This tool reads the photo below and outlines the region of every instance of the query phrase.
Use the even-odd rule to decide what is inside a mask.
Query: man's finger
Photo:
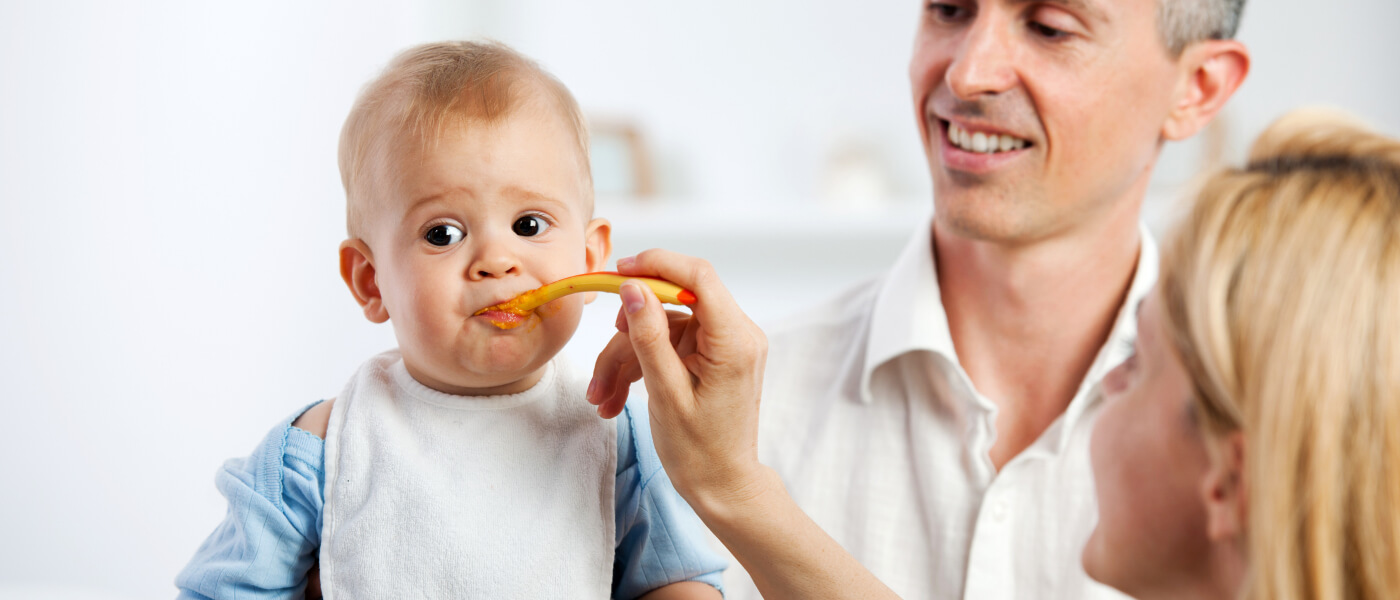
[[[696,317],[718,336],[722,334],[747,318],[719,279],[711,265],[705,260],[662,249],[649,249],[635,256],[619,259],[617,265],[619,273],[629,276],[642,276],[659,277],[677,284],[695,294],[697,302],[689,306]]]
[[[628,325],[628,336],[641,369],[651,403],[662,402],[671,403],[687,400],[676,396],[678,391],[691,389],[689,374],[672,344],[670,323],[659,301],[649,287],[636,281],[628,281],[623,284],[620,291]]]
[[[638,362],[630,362],[623,365],[608,391],[601,393],[601,397],[598,402],[598,414],[604,418],[612,418],[621,413],[630,395],[631,384],[642,379],[642,371]]]
[[[620,333],[614,336],[600,353],[596,363],[588,401],[597,406],[598,414],[604,418],[613,418],[621,412],[630,395],[631,384],[642,379],[642,372],[629,338],[627,337],[626,312],[620,307],[615,325]],[[693,317],[689,313],[668,310],[666,313],[672,346],[678,348],[678,355],[683,356],[694,351],[693,339],[688,345],[684,340],[685,336],[693,337]]]
[[[693,318],[693,315],[682,311],[666,309],[666,315],[673,333],[673,343],[679,339],[677,332],[683,331]],[[615,328],[620,332],[625,334],[628,331],[627,326],[625,307],[619,307],[617,315],[615,319]]]
[[[631,348],[631,341],[626,335],[618,334],[610,341],[610,345],[617,344],[625,347],[626,355],[631,359],[622,359],[605,381],[600,381],[594,396],[589,401],[598,406],[597,411],[602,418],[613,418],[621,412],[630,395],[631,384],[642,379],[642,370]]]
[[[617,388],[622,387],[622,400],[626,401],[627,387],[632,381],[619,383],[623,379],[627,365],[636,363],[637,359],[630,338],[623,332],[614,336],[599,354],[595,362],[593,377],[588,390],[588,402],[600,406],[600,415],[610,419],[612,415],[604,414],[601,407],[616,397]]]
[[[674,341],[674,345],[677,349],[677,353],[682,359],[696,353],[698,349],[697,338],[699,329],[698,323],[692,322],[689,326],[683,327]]]

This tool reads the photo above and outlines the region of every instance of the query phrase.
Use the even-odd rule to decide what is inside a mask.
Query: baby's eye
[[[512,227],[513,231],[518,235],[524,237],[532,237],[540,235],[546,231],[550,226],[544,219],[533,215],[527,215],[519,218],[515,221]]]
[[[452,225],[443,224],[432,227],[425,235],[424,239],[434,246],[444,247],[461,241],[465,234],[458,228]]]

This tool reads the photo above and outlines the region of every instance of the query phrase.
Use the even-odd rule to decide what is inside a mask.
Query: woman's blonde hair
[[[1241,430],[1245,440],[1250,574],[1242,597],[1253,599],[1375,599],[1400,597],[1400,339],[1400,141],[1379,135],[1339,113],[1310,110],[1292,113],[1271,126],[1254,145],[1247,168],[1222,172],[1209,180],[1164,253],[1160,284],[1168,333],[1196,384],[1198,416],[1210,437]]]

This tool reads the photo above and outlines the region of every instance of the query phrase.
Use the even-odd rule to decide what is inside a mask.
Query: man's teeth
[[[950,122],[948,129],[949,138],[953,145],[964,150],[979,153],[995,153],[1021,149],[1029,145],[1029,141],[1004,135],[988,134],[982,132],[972,133]]]

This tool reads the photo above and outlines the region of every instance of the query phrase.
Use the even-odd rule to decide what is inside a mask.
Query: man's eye
[[[452,225],[443,224],[432,227],[425,235],[424,239],[434,246],[444,247],[461,241],[465,234],[458,228]]]
[[[1068,32],[1053,28],[1037,22],[1032,21],[1028,24],[1032,31],[1044,38],[1053,40],[1063,38],[1068,36]]]
[[[938,20],[947,22],[956,21],[966,16],[966,10],[961,6],[954,4],[938,2],[932,2],[928,4],[928,9]]]
[[[532,237],[537,236],[543,233],[549,228],[549,224],[543,219],[539,217],[531,215],[527,215],[519,218],[515,221],[512,227],[513,231],[518,235],[524,237]]]

